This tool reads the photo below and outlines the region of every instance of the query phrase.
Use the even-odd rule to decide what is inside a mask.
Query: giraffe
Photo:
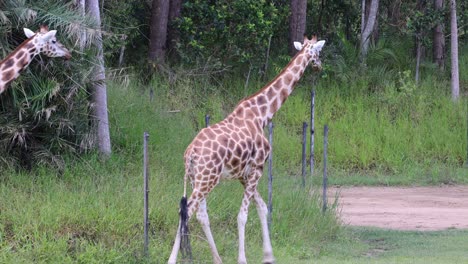
[[[202,129],[187,148],[184,155],[185,164],[184,193],[181,203],[179,226],[176,236],[172,252],[168,261],[169,264],[176,263],[179,249],[184,249],[183,243],[187,222],[195,212],[209,243],[214,263],[222,263],[211,232],[206,203],[206,197],[221,179],[238,179],[244,187],[244,192],[240,210],[237,218],[239,246],[238,263],[247,263],[245,252],[245,228],[250,200],[254,200],[261,223],[263,243],[263,263],[275,263],[267,223],[267,207],[257,190],[257,185],[262,175],[265,161],[270,152],[270,145],[264,134],[264,128],[288,97],[303,74],[308,64],[312,61],[314,69],[321,69],[319,54],[325,41],[317,41],[316,36],[310,40],[305,36],[303,43],[294,42],[296,49],[300,50],[278,76],[256,93],[238,103],[233,112],[220,122],[209,127]],[[186,187],[187,179],[191,180],[192,190],[190,198],[186,200]]]
[[[24,70],[29,65],[33,58],[41,52],[47,56],[52,57],[63,57],[66,59],[71,59],[71,54],[62,44],[57,41],[55,36],[57,31],[53,30],[49,31],[47,26],[41,26],[39,31],[35,33],[29,29],[24,28],[24,32],[27,38],[24,42],[17,47],[13,52],[0,62],[0,94],[5,91],[9,83],[17,78],[22,70]]]

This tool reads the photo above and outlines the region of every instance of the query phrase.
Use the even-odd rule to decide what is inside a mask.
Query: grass
[[[442,263],[468,263],[468,254],[465,246],[468,241],[468,232],[465,230],[452,230],[428,232],[397,231],[369,228],[349,228],[347,231],[352,240],[342,239],[332,246],[321,256],[312,261],[296,262],[285,260],[284,263],[333,263],[341,264],[362,263]]]
[[[0,263],[140,263],[145,261],[142,252],[142,178],[138,167],[131,164],[124,164],[122,160],[113,158],[108,164],[102,164],[96,160],[85,166],[75,169],[70,167],[62,176],[50,177],[48,170],[39,171],[34,175],[11,173],[2,176],[0,199],[5,202],[0,205]],[[274,191],[275,211],[271,236],[276,248],[291,247],[306,251],[302,242],[307,241],[312,245],[319,241],[332,239],[340,228],[332,211],[322,216],[316,196],[311,196],[304,190],[286,179],[279,180]],[[166,261],[171,248],[177,225],[177,208],[181,193],[181,181],[177,184],[158,169],[151,169],[150,193],[150,249],[151,263],[162,263]],[[227,259],[237,259],[237,235],[237,215],[241,200],[242,188],[237,182],[226,182],[217,187],[210,196],[209,205],[213,232],[221,255]],[[252,208],[247,227],[247,254],[253,262],[258,262],[261,250],[261,235],[258,217]],[[209,263],[211,259],[208,246],[199,225],[193,220],[192,240],[195,259],[202,263]],[[261,191],[266,198],[265,188]],[[288,186],[285,190],[279,186]],[[157,163],[152,158],[152,164]]]
[[[94,155],[83,156],[80,160],[68,159],[65,171],[56,174],[47,168],[38,168],[30,173],[3,170],[0,179],[0,256],[0,263],[164,263],[169,255],[176,231],[178,216],[178,202],[182,194],[183,174],[182,154],[195,132],[190,115],[169,113],[158,102],[161,98],[151,102],[137,90],[117,90],[116,86],[110,86],[114,104],[110,110],[111,117],[114,154],[110,160],[103,163]],[[333,211],[322,216],[317,196],[310,196],[309,191],[298,187],[297,179],[285,175],[277,178],[274,193],[275,211],[271,236],[275,247],[289,247],[307,251],[303,246],[303,241],[309,241],[311,245],[333,238],[340,228]],[[213,232],[220,254],[227,260],[237,258],[237,218],[242,196],[242,186],[237,182],[223,182],[210,195],[208,202]],[[142,254],[142,213],[143,207],[141,155],[143,131],[150,131],[150,233],[150,260],[145,260]],[[260,262],[261,240],[260,224],[253,205],[247,226],[247,255],[252,262]],[[192,240],[195,259],[202,264],[211,262],[209,249],[199,225],[192,220]],[[265,199],[267,197],[266,182],[262,182],[260,191]]]
[[[178,205],[183,189],[183,151],[204,124],[204,114],[211,114],[213,124],[227,115],[241,98],[257,90],[263,82],[252,80],[250,87],[243,88],[244,81],[183,78],[179,76],[173,84],[164,79],[155,79],[147,86],[134,81],[127,87],[112,82],[108,84],[111,133],[114,154],[108,162],[102,162],[92,154],[79,157],[67,157],[67,167],[60,173],[40,167],[28,173],[0,167],[0,263],[164,263],[169,255],[176,230]],[[330,125],[329,146],[329,180],[331,184],[359,185],[423,185],[468,183],[466,169],[462,167],[466,157],[466,104],[453,104],[445,93],[436,93],[446,82],[437,80],[424,82],[417,88],[403,72],[397,81],[367,90],[369,86],[365,77],[347,85],[324,78],[318,82],[316,104],[316,170],[313,185],[318,185],[322,162],[322,128],[324,124]],[[322,216],[319,198],[314,188],[299,188],[301,136],[302,122],[308,121],[309,93],[307,76],[275,117],[274,152],[274,181],[272,243],[279,263],[456,263],[465,261],[466,232],[454,230],[431,233],[419,233],[342,228],[332,210]],[[234,263],[237,258],[237,217],[243,189],[238,182],[223,182],[209,195],[208,204],[213,232],[220,254],[227,263]],[[145,259],[142,253],[142,139],[144,130],[150,132],[150,253],[151,259]],[[261,259],[261,234],[258,218],[252,205],[247,226],[247,257],[251,263],[259,263]],[[211,263],[209,249],[199,225],[192,221],[192,241],[196,263]],[[266,201],[266,177],[262,177],[260,192]],[[149,89],[154,89],[154,100],[149,99]]]

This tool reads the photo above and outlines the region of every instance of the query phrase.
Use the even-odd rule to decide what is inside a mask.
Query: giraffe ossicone
[[[39,32],[33,32],[32,30],[25,28],[23,29],[27,39],[16,48],[16,49],[0,62],[0,94],[3,93],[8,86],[8,84],[17,78],[22,70],[24,70],[30,63],[35,56],[41,53],[49,57],[63,57],[66,59],[71,59],[71,52],[56,40],[56,30],[49,31],[47,26],[41,26]]]
[[[172,264],[176,263],[179,250],[187,248],[180,242],[187,242],[187,222],[195,212],[207,238],[213,258],[213,263],[222,263],[212,236],[206,205],[206,197],[221,179],[238,179],[244,188],[244,194],[237,220],[239,244],[238,263],[247,263],[245,252],[245,227],[247,220],[249,205],[252,199],[255,203],[261,224],[263,243],[263,263],[275,263],[267,223],[268,208],[258,192],[257,187],[259,180],[263,173],[264,163],[270,153],[270,145],[264,134],[264,128],[288,97],[303,74],[307,66],[312,63],[313,68],[320,69],[322,65],[318,55],[326,41],[317,41],[316,36],[311,39],[305,38],[302,44],[294,46],[301,48],[284,69],[269,83],[256,93],[240,101],[232,113],[223,120],[207,128],[202,129],[187,148],[184,155],[185,164],[184,191],[183,200],[186,196],[186,188],[187,180],[191,180],[192,192],[188,200],[186,208],[181,207],[181,215],[187,216],[187,220],[180,219],[174,245],[168,263]]]

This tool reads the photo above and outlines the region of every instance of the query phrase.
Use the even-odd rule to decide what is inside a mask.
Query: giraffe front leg
[[[196,215],[198,220],[199,221],[206,236],[212,253],[213,259],[213,263],[217,264],[221,264],[222,262],[216,247],[210,228],[209,218],[208,216],[206,204],[206,199],[203,199],[200,204],[200,206],[198,210]]]
[[[246,264],[247,262],[245,252],[245,227],[248,217],[248,213],[251,197],[256,193],[256,189],[258,182],[259,177],[260,178],[261,174],[261,170],[257,170],[252,174],[251,178],[244,178],[241,182],[244,187],[244,194],[240,210],[238,216],[238,225],[239,245],[239,249],[238,264]]]
[[[258,191],[254,194],[254,198],[257,208],[257,210],[261,224],[262,229],[263,247],[263,252],[264,256],[263,259],[263,263],[267,263],[270,264],[275,263],[275,260],[273,255],[269,232],[267,221],[267,217],[268,209],[265,203],[258,192]]]
[[[245,264],[247,263],[246,259],[245,250],[245,226],[247,221],[248,215],[248,208],[250,203],[250,199],[252,195],[246,192],[244,194],[244,198],[243,198],[241,207],[239,212],[237,222],[238,220],[238,228],[239,244],[239,248],[238,263],[241,264]]]

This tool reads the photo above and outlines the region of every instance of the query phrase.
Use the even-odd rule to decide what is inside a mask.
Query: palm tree
[[[23,27],[34,29],[43,23],[58,31],[57,35],[61,42],[71,50],[85,40],[86,48],[77,56],[67,62],[57,59],[50,59],[45,56],[37,56],[26,70],[0,98],[0,158],[0,169],[2,163],[10,165],[17,164],[29,169],[36,164],[47,164],[60,168],[64,165],[61,155],[69,153],[79,153],[89,150],[95,145],[91,133],[89,94],[86,87],[90,86],[92,70],[95,60],[93,51],[89,47],[97,38],[94,30],[95,26],[90,18],[77,12],[73,1],[65,4],[54,1],[37,0],[33,1],[17,0],[6,0],[0,2],[0,54],[4,57],[23,41],[24,37],[21,31]]]

